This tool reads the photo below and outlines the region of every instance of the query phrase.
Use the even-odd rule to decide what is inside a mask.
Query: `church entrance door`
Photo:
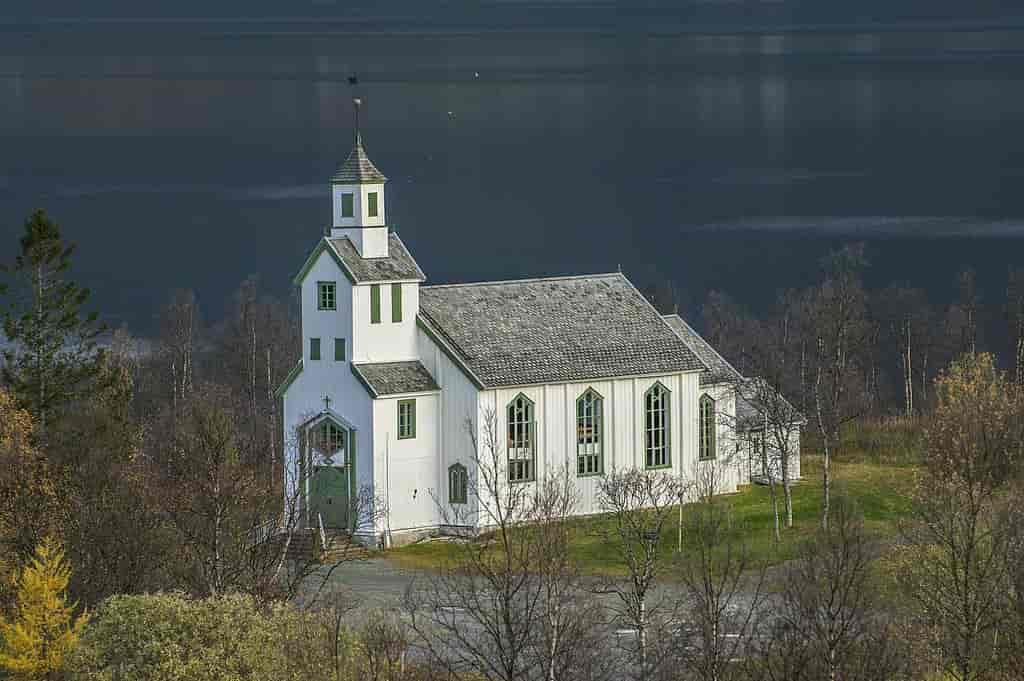
[[[349,495],[348,467],[329,466],[315,466],[310,483],[310,507],[312,514],[312,522],[316,523],[317,513],[321,515],[325,528],[338,529],[348,529]]]

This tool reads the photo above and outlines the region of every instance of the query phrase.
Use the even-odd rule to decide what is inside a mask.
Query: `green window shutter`
[[[402,322],[402,284],[396,283],[391,285],[392,322]]]
[[[381,322],[381,315],[380,284],[372,284],[370,290],[371,317],[370,321],[375,324]]]
[[[378,217],[378,194],[375,192],[370,192],[367,196],[368,202],[367,209],[368,207],[367,213],[368,217]]]
[[[335,338],[334,351],[334,361],[345,361],[346,357],[346,344],[344,338]]]
[[[320,343],[320,338],[310,338],[310,360],[321,360]]]
[[[349,218],[354,217],[354,201],[352,193],[342,193],[342,217]]]

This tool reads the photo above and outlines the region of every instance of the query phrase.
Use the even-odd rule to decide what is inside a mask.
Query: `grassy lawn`
[[[793,487],[794,513],[794,528],[783,531],[782,543],[776,545],[772,537],[773,520],[768,487],[755,485],[743,486],[737,494],[719,497],[720,502],[732,508],[736,526],[735,536],[745,542],[752,556],[773,565],[792,558],[800,541],[811,534],[818,525],[821,502],[821,457],[805,454],[802,461],[803,479]],[[833,496],[842,494],[855,500],[864,515],[868,531],[881,539],[896,534],[899,520],[910,513],[910,496],[916,468],[900,463],[880,463],[877,458],[852,455],[832,464]],[[611,528],[610,521],[603,515],[577,519],[577,535],[571,546],[572,552],[584,571],[591,574],[622,574],[624,569],[605,535]],[[387,557],[407,567],[435,569],[457,555],[458,547],[448,542],[427,542],[388,551]],[[678,524],[674,519],[663,541],[663,556],[675,553],[678,540]],[[781,514],[782,506],[781,489],[777,488]]]

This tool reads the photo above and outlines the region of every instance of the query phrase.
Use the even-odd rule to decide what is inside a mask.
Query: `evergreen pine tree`
[[[48,416],[80,396],[97,376],[102,366],[103,354],[97,345],[97,339],[105,329],[97,320],[95,312],[84,317],[81,310],[90,292],[66,278],[74,247],[65,243],[61,236],[59,226],[41,210],[35,210],[25,224],[25,230],[20,242],[21,250],[11,266],[5,268],[13,277],[15,285],[7,290],[12,296],[3,313],[3,329],[11,346],[3,352],[3,380],[20,405],[33,415],[40,430],[45,432]]]
[[[63,668],[65,656],[75,647],[89,616],[84,613],[74,618],[75,603],[68,603],[66,592],[72,569],[64,562],[64,552],[56,541],[48,539],[39,546],[33,559],[17,576],[17,597],[12,620],[0,619],[0,671],[6,672],[12,681],[39,681],[56,678]]]

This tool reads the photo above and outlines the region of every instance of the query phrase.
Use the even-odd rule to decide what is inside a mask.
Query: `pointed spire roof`
[[[361,141],[361,135],[357,129],[355,137],[355,144],[347,159],[332,177],[330,182],[337,184],[386,183],[386,178],[368,157]]]

